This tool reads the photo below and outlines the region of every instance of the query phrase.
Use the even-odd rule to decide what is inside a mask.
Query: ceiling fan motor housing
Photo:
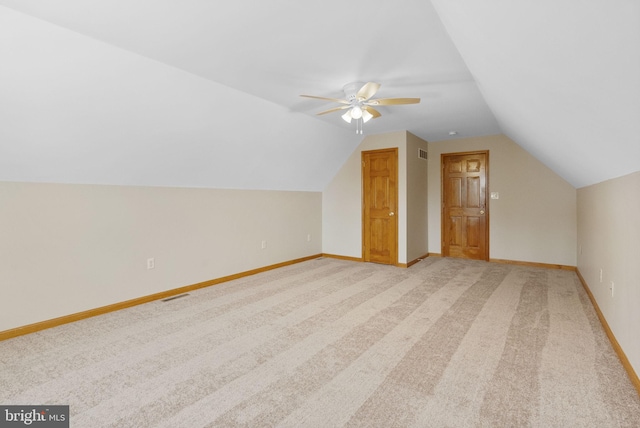
[[[343,90],[347,101],[352,102],[356,100],[357,93],[360,88],[364,85],[360,82],[352,82],[347,84],[343,87]]]

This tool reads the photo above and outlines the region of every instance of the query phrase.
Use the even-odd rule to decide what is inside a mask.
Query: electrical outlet
[[[148,258],[147,261],[147,268],[148,270],[156,268],[155,267],[155,262],[154,258]]]
[[[614,283],[612,280],[610,284],[610,289],[611,295],[613,298],[614,294]]]
[[[267,242],[266,240],[262,240],[261,243],[261,249],[266,249],[267,247]]]

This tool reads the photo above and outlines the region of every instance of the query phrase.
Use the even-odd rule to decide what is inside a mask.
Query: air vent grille
[[[188,296],[190,295],[187,293],[179,295],[175,296],[173,296],[168,298],[162,299],[162,302],[166,302],[181,298]]]
[[[428,159],[428,154],[426,150],[419,148],[418,151],[418,158],[426,160]]]

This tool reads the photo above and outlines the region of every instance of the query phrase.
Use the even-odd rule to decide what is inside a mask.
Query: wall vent
[[[418,158],[426,160],[428,159],[428,154],[426,150],[419,148],[418,151]]]
[[[188,296],[190,295],[187,293],[179,295],[175,296],[173,296],[168,298],[162,299],[162,302],[166,302],[181,298]]]

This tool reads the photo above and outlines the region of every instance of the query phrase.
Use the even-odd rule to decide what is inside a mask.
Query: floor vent
[[[184,294],[183,294],[167,298],[162,300],[162,302],[166,302],[174,300],[180,298],[185,297],[189,295],[190,294],[186,293]]]
[[[418,151],[418,158],[426,160],[428,159],[428,154],[426,150],[419,148]]]

